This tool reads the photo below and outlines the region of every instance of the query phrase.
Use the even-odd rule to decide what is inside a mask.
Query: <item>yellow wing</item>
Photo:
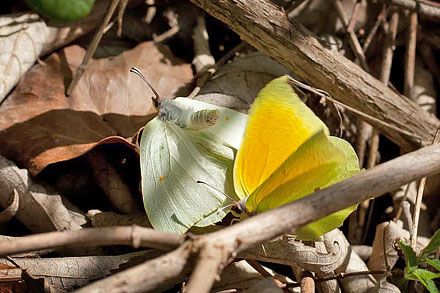
[[[359,172],[358,161],[357,157],[353,149],[349,143],[339,138],[327,136],[323,131],[321,131],[308,140],[279,167],[248,199],[246,203],[246,207],[250,212],[259,213],[272,209],[292,201],[297,200],[312,193],[317,189],[322,189],[351,176]],[[330,215],[306,226],[295,233],[302,239],[313,239],[318,237],[331,230],[341,226],[346,217],[357,207],[353,206]]]
[[[286,75],[270,82],[260,91],[251,108],[243,140],[235,160],[234,171],[234,184],[237,195],[242,199],[246,198],[276,170],[293,153],[306,141],[316,133],[322,130],[328,133],[327,127],[299,98],[290,85]]]

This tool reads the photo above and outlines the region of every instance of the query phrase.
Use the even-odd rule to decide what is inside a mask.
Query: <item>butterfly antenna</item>
[[[235,202],[236,200],[232,198],[228,195],[222,191],[215,187],[203,181],[197,181],[198,184],[204,184],[217,191],[225,196],[232,201]]]
[[[156,97],[155,98],[151,97],[152,100],[155,108],[159,110],[161,99],[159,95],[152,85],[150,83],[145,77],[139,69],[135,67],[130,68],[130,72],[134,73],[140,77],[149,87],[152,91]]]

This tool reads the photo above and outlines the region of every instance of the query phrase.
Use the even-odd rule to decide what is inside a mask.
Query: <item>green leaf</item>
[[[416,255],[414,251],[410,246],[405,240],[401,238],[399,242],[404,254],[405,259],[408,273],[413,269],[417,267],[418,265],[418,263]]]
[[[435,284],[436,283],[432,280],[428,280],[430,279],[422,281],[421,282],[426,288],[429,292],[434,293],[438,293],[439,291]]]
[[[414,269],[412,269],[406,276],[407,279],[414,280],[422,280],[430,279],[428,280],[434,279],[440,277],[440,273],[435,273],[424,269],[416,268]]]
[[[29,6],[33,8],[36,12],[45,17],[51,20],[58,21],[71,21],[80,19],[88,15],[91,11],[93,7],[95,0],[30,0],[26,0]]]
[[[417,268],[412,270],[411,273],[406,276],[407,279],[419,281],[432,293],[439,293],[439,291],[436,286],[434,282],[432,279],[440,277],[440,274],[436,274],[432,272],[422,269]]]
[[[440,229],[435,232],[435,233],[428,244],[422,251],[420,255],[420,259],[424,258],[427,255],[436,251],[440,246]]]
[[[433,267],[439,271],[440,271],[440,260],[438,259],[425,258],[424,260]]]

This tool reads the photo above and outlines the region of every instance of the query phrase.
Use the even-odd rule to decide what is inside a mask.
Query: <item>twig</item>
[[[412,247],[414,251],[416,249],[417,241],[418,228],[420,213],[421,205],[426,182],[426,176],[420,180],[420,181],[415,204],[411,230],[412,232],[411,238],[410,241],[411,247]],[[439,144],[439,140],[440,124],[439,127],[435,136],[433,140],[432,144]]]
[[[382,3],[395,5],[418,13],[421,16],[428,18],[435,21],[440,21],[440,4],[433,1],[423,0],[378,0]]]
[[[344,10],[340,1],[341,0],[332,0],[338,14],[338,16],[345,28],[349,36],[351,47],[356,56],[356,57],[359,61],[361,66],[365,71],[369,72],[369,67],[366,60],[362,47],[354,31],[348,31],[348,21],[344,14]]]
[[[190,293],[209,292],[215,280],[219,278],[220,271],[225,264],[230,255],[234,249],[234,247],[227,247],[230,245],[223,245],[212,243],[213,246],[209,245],[204,245],[201,250],[199,254],[199,258],[195,267],[187,284],[185,292]]]
[[[334,276],[323,278],[316,278],[315,281],[318,282],[325,282],[330,280],[346,278],[348,277],[364,275],[369,274],[384,274],[388,272],[386,271],[360,271],[356,272],[344,273],[339,273],[339,274]]]
[[[55,248],[63,246],[92,246],[115,245],[130,245],[134,247],[149,247],[167,251],[175,248],[183,242],[184,236],[158,231],[148,228],[141,227],[134,225],[132,226],[109,227],[103,228],[88,228],[76,231],[51,232],[31,235],[0,242],[0,256],[9,255],[17,253],[32,251],[50,248]]]
[[[380,11],[378,15],[375,23],[368,34],[363,45],[363,50],[365,53],[368,49],[379,27],[384,20],[387,16],[388,12],[388,9],[385,7],[387,6],[383,6],[381,11]]]
[[[117,22],[118,26],[117,31],[117,36],[120,37],[121,37],[122,33],[122,26],[123,16],[127,5],[129,0],[121,0],[119,7],[117,18]]]
[[[393,55],[395,38],[396,38],[399,18],[399,15],[397,11],[393,11],[391,18],[390,23],[385,23],[386,37],[384,44],[383,51],[380,76],[380,81],[384,83],[384,85],[388,85],[392,64]],[[376,163],[379,146],[379,133],[377,129],[378,128],[374,128],[370,141],[370,146],[366,168],[368,169],[374,167]],[[366,209],[370,205],[370,209],[367,216],[366,225],[362,227],[364,225],[360,225],[363,229],[362,233],[363,233],[362,239],[364,240],[366,238],[369,227],[370,224],[374,206],[374,200],[368,200],[368,202],[360,206],[361,209]],[[359,222],[365,223],[364,220]]]
[[[386,226],[383,228],[382,235],[382,247],[383,251],[384,263],[386,270],[388,271],[391,269],[388,261],[387,254],[386,243],[388,228],[389,230],[390,223],[388,222]]]
[[[373,117],[367,114],[357,110],[347,105],[332,98],[328,92],[309,86],[289,76],[289,80],[293,82],[294,84],[310,91],[325,99],[326,99],[338,105],[343,107],[347,110],[363,118],[367,121],[376,126],[382,126],[391,130],[391,129],[395,131],[399,132],[404,135],[412,137],[415,139],[422,139],[418,136],[413,134],[387,123]]]
[[[209,252],[205,251],[206,255],[215,258],[211,261],[199,264],[208,267],[211,274],[204,274],[203,280],[205,284],[202,288],[207,288],[206,284],[212,284],[222,267],[235,256],[235,254],[248,249],[258,244],[272,239],[288,231],[294,231],[305,225],[318,219],[371,197],[376,197],[382,194],[396,189],[403,184],[440,172],[440,145],[432,145],[387,162],[324,189],[320,190],[309,196],[283,206],[249,218],[239,223],[216,232],[200,236],[184,245],[186,249],[196,252],[205,247],[209,247]],[[131,292],[147,291],[138,287],[141,281],[136,281],[136,291],[128,284],[121,281],[130,274],[125,271],[85,287],[79,292],[107,292],[115,288],[115,280],[119,280],[117,284],[120,291]],[[168,278],[180,279],[183,268],[182,261],[188,261],[188,253],[184,254],[183,258],[174,259],[175,265],[167,268],[173,272],[168,274]],[[156,259],[140,265],[144,268],[147,267],[151,268],[151,263],[160,264]],[[220,263],[220,267],[214,268],[212,265],[222,258],[226,263]],[[151,284],[144,282],[143,286],[152,290]],[[136,276],[138,280],[141,274],[145,279],[144,272]]]
[[[204,85],[211,77],[215,70],[215,60],[210,51],[209,42],[209,37],[206,29],[205,14],[202,12],[197,18],[197,23],[193,30],[192,36],[194,43],[194,49],[195,55],[192,63],[195,69],[197,77],[196,87],[194,89],[188,97],[193,98],[198,94],[200,90]]]
[[[338,14],[338,16],[345,28],[349,36],[350,42],[351,47],[356,56],[359,61],[362,68],[367,72],[369,72],[369,68],[362,48],[356,35],[353,30],[348,31],[348,21],[345,16],[343,8],[341,2],[338,0],[332,0]],[[368,130],[371,126],[367,125],[365,121],[358,121],[358,134],[355,147],[358,155],[359,160],[359,164],[362,169],[364,161],[366,146],[366,139]]]
[[[350,33],[354,32],[354,28],[359,15],[359,13],[361,6],[362,2],[361,0],[357,0],[353,8],[353,11],[350,19],[346,28],[346,32],[349,33]]]
[[[253,268],[262,276],[265,278],[272,277],[274,276],[268,272],[262,265],[255,260],[251,259],[246,259],[246,262]]]
[[[413,225],[411,211],[411,206],[409,202],[405,200],[401,204],[402,209],[403,213],[405,219],[409,230],[410,238],[412,237],[412,229]]]
[[[414,81],[415,63],[416,53],[417,31],[418,22],[417,17],[417,12],[411,12],[410,16],[410,20],[408,30],[408,35],[406,51],[405,55],[404,88],[404,93],[409,99],[414,99],[413,94]]]
[[[82,75],[88,62],[93,55],[103,35],[104,31],[112,16],[115,10],[118,5],[120,0],[113,0],[109,8],[99,29],[95,34],[88,48],[85,56],[80,66],[78,67],[66,92],[66,96],[70,96],[75,87]]]
[[[243,1],[201,0],[190,0],[226,24],[239,34],[241,38],[257,49],[290,69],[300,78],[309,84],[326,89],[331,95],[349,106],[404,130],[419,136],[421,140],[410,137],[403,137],[401,134],[378,125],[379,131],[396,143],[405,150],[410,150],[421,145],[429,145],[439,122],[436,118],[422,110],[412,102],[405,99],[362,70],[344,57],[339,54],[335,54],[324,48],[320,41],[306,29],[287,16],[284,10],[268,1],[252,0]]]
[[[426,182],[426,177],[423,177],[420,181],[416,198],[415,206],[414,207],[414,211],[411,230],[412,231],[410,241],[411,246],[415,252],[415,250],[417,245],[417,236],[420,213],[421,205],[424,191]]]
[[[411,183],[409,184],[407,184],[405,188],[404,195],[399,206],[397,211],[393,219],[394,222],[397,222],[399,220],[402,213],[403,205],[404,201],[405,203],[408,195],[408,194]]]

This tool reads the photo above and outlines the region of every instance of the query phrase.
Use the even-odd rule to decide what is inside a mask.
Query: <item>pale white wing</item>
[[[230,203],[230,199],[217,191],[203,184],[198,184],[197,181],[204,181],[228,194],[234,196],[232,182],[232,171],[234,155],[234,150],[216,137],[208,133],[197,131],[190,131],[182,129],[173,123],[155,118],[147,124],[143,131],[140,145],[141,157],[142,193],[147,214],[153,227],[160,230],[178,233],[184,233],[197,222],[199,226],[210,225],[222,219],[228,210],[217,213],[218,209]]]

